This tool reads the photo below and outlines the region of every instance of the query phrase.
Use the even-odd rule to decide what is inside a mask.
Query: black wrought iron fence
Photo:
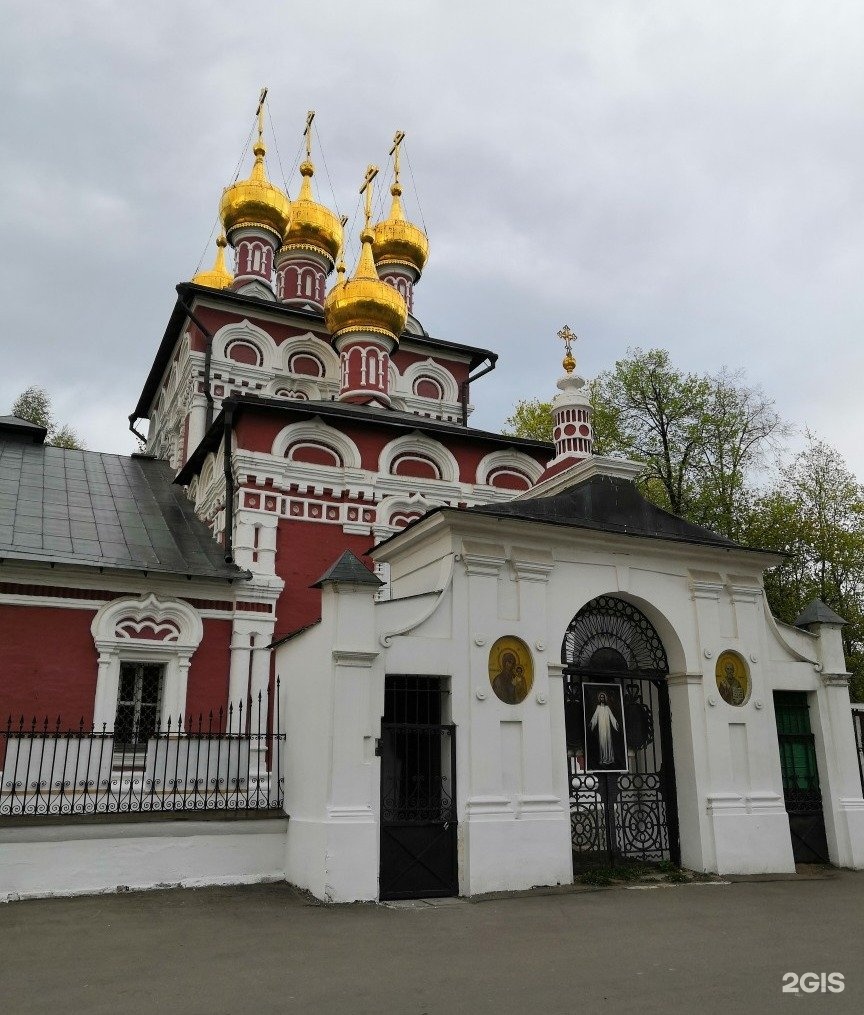
[[[62,719],[11,717],[0,731],[0,817],[13,816],[108,814],[143,812],[236,811],[278,810],[282,808],[284,787],[283,762],[285,736],[279,729],[279,708],[269,709],[269,695],[260,695],[196,717],[158,720],[145,711],[134,724],[125,719],[113,725],[66,727]],[[275,700],[279,701],[277,680]]]

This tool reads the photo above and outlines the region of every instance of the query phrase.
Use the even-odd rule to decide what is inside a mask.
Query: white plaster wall
[[[832,860],[850,866],[864,866],[864,816],[844,676],[821,673],[820,640],[801,632],[784,633],[766,611],[760,575],[767,559],[757,554],[447,512],[432,516],[374,552],[375,560],[390,564],[394,600],[378,604],[343,594],[324,594],[324,621],[279,649],[278,670],[293,689],[285,707],[289,744],[287,807],[290,814],[287,877],[323,898],[346,900],[377,897],[380,765],[369,753],[380,730],[385,674],[439,675],[448,683],[450,718],[456,727],[459,884],[463,895],[572,881],[568,783],[560,653],[566,627],[583,605],[603,593],[618,596],[638,607],[656,627],[667,653],[682,862],[692,869],[745,874],[794,870],[788,819],[785,811],[773,699],[775,688],[809,692]],[[501,635],[519,636],[532,650],[535,686],[519,706],[500,703],[489,685],[488,653]],[[715,670],[718,655],[729,648],[746,658],[752,682],[750,697],[742,707],[727,706],[716,689]],[[823,654],[836,662],[836,646],[827,645]]]
[[[379,665],[373,614],[374,587],[326,587],[322,592],[323,622],[277,649],[276,668],[283,684],[286,749],[285,809],[290,818],[285,861],[288,880],[324,900],[336,902],[368,901],[378,898],[378,826],[380,763],[373,753],[383,710],[383,674]]]
[[[179,885],[187,887],[249,883],[285,879],[286,819],[255,820],[127,822],[14,827],[0,827],[0,899],[88,894],[115,891],[119,888],[146,889]]]

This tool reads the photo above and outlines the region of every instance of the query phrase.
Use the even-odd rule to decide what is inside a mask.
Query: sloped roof
[[[839,625],[844,625],[848,623],[832,610],[820,599],[816,598],[804,609],[794,622],[795,627],[806,627],[812,624],[821,623]]]
[[[196,517],[191,503],[180,488],[173,484],[173,474],[167,463],[151,459],[63,449],[6,438],[0,432],[0,558],[159,572],[214,579],[238,580],[247,574],[224,560],[224,554],[206,526]]]
[[[43,426],[35,424],[30,421],[14,415],[0,415],[0,438],[10,438],[28,441],[39,444],[43,443],[47,434],[47,429]]]
[[[583,482],[552,496],[510,501],[502,504],[491,504],[466,509],[466,513],[482,514],[520,519],[629,535],[677,541],[733,549],[747,549],[740,544],[674,515],[656,506],[641,495],[633,482],[627,479],[605,475],[595,475]]]
[[[310,588],[319,588],[329,582],[340,582],[346,584],[380,586],[384,583],[360,561],[358,557],[350,550],[346,550]]]

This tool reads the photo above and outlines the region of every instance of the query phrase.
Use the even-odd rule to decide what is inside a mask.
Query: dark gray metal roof
[[[39,444],[43,443],[47,434],[47,429],[43,426],[35,424],[28,420],[12,415],[0,415],[0,438],[22,440]]]
[[[467,513],[483,514],[600,530],[607,532],[687,542],[727,548],[744,549],[740,544],[667,512],[645,499],[631,480],[612,476],[596,475],[555,495],[480,506],[466,509]]]
[[[173,484],[173,474],[167,463],[151,459],[55,448],[0,438],[0,558],[170,573],[205,578],[238,580],[247,574],[224,560],[224,554],[206,526],[196,517],[191,503],[180,488]]]
[[[825,624],[844,625],[848,623],[832,610],[820,599],[816,598],[810,603],[794,621],[794,625],[802,628],[814,624],[824,623]]]
[[[319,588],[329,582],[341,582],[346,584],[380,586],[384,583],[360,561],[352,551],[346,550],[310,588]]]

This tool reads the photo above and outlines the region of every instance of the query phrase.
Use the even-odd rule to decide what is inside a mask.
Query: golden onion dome
[[[225,249],[227,241],[223,232],[217,239],[217,252],[214,263],[210,269],[198,272],[192,279],[192,283],[217,289],[227,288],[233,281],[233,276],[225,266]]]
[[[285,193],[268,180],[264,158],[266,150],[260,130],[253,151],[255,159],[249,178],[235,183],[224,190],[220,205],[220,214],[226,232],[242,227],[264,227],[277,234],[281,242],[289,226],[291,218],[291,202]]]
[[[333,261],[337,256],[342,246],[343,232],[340,219],[330,209],[314,200],[311,185],[311,178],[314,173],[313,163],[308,158],[300,164],[300,171],[303,178],[298,198],[292,204],[292,212],[291,223],[285,236],[282,251],[310,249],[323,254]]]
[[[427,236],[420,228],[406,220],[401,201],[402,189],[397,180],[391,187],[392,201],[389,217],[375,224],[374,232],[373,251],[377,266],[384,266],[390,264],[405,265],[421,273],[427,261],[429,249]]]
[[[396,289],[379,279],[375,265],[372,249],[374,234],[367,226],[361,235],[362,250],[356,271],[351,279],[344,281],[344,265],[339,264],[339,280],[327,295],[324,304],[324,315],[327,328],[333,337],[352,332],[369,332],[383,334],[397,340],[407,322],[407,308],[404,298]]]

